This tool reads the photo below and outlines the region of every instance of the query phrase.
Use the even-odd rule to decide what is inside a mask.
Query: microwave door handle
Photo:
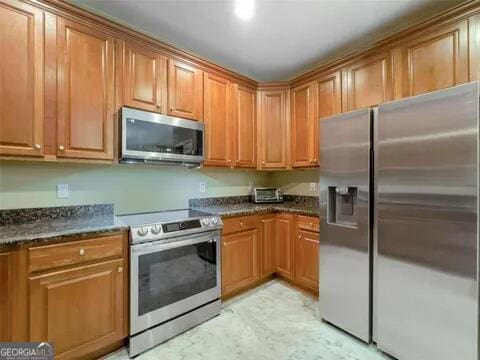
[[[209,241],[216,242],[218,238],[215,236],[203,236],[175,242],[165,243],[155,245],[152,243],[148,243],[144,244],[136,245],[132,247],[132,252],[137,253],[149,253],[167,250],[184,246],[192,245],[200,243]]]

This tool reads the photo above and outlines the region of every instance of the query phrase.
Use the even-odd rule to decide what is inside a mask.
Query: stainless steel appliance
[[[479,216],[479,84],[476,82],[381,105],[376,109],[361,110],[320,121],[321,146],[320,201],[321,206],[320,281],[320,309],[322,317],[367,342],[372,339],[380,349],[400,360],[479,360]]]
[[[121,162],[126,163],[134,163],[138,162],[177,165],[181,165],[189,167],[195,167],[200,165],[204,159],[204,124],[201,122],[177,118],[161,114],[138,110],[126,107],[122,107],[121,112],[121,120],[120,133],[121,131],[120,158]]]
[[[279,188],[271,187],[255,187],[252,192],[251,201],[255,203],[283,203],[283,194]]]
[[[131,243],[130,257],[130,332],[129,355],[134,356],[218,314],[221,309],[221,270],[220,249],[222,222],[220,217],[195,210],[181,210],[120,216],[120,220],[131,227],[130,234]]]

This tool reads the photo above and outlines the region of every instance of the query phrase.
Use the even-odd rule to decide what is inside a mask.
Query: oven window
[[[139,302],[138,315],[140,316],[213,288],[217,287],[216,260],[216,243],[203,242],[198,244],[190,245],[139,256],[139,292],[138,296]]]
[[[149,122],[140,120],[131,119],[127,119],[126,124],[126,146],[127,150],[150,152],[162,154],[178,154],[196,156],[202,156],[203,152],[203,142],[202,131],[169,125]]]

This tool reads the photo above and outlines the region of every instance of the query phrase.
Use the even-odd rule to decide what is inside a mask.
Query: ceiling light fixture
[[[246,21],[250,20],[253,16],[254,15],[255,5],[254,0],[235,0],[235,12],[238,17],[242,20]]]

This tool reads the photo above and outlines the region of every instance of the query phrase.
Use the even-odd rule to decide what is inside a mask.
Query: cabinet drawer
[[[299,215],[297,217],[297,228],[301,230],[303,230],[315,232],[319,232],[319,219],[316,217],[311,217]]]
[[[67,242],[58,244],[34,247],[28,249],[29,267],[29,272],[32,272],[92,261],[115,257],[122,257],[124,252],[123,246],[122,235],[118,234],[119,235],[100,237],[91,239]]]
[[[223,235],[241,231],[253,229],[257,228],[258,216],[253,215],[251,216],[246,216],[224,219],[223,222]]]

